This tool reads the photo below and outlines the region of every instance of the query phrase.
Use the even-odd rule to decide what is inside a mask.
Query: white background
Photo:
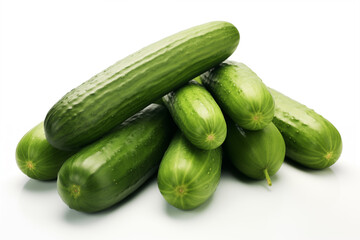
[[[1,1],[0,136],[0,175],[1,239],[235,239],[360,239],[360,163],[359,159],[360,113],[360,1],[209,1],[37,1],[9,1]],[[15,148],[21,137],[31,128],[44,119],[49,108],[68,91],[120,59],[155,41],[184,29],[213,20],[224,20],[233,23],[239,30],[241,38],[238,50],[229,58],[245,63],[261,77],[266,84],[305,104],[324,116],[337,127],[343,138],[343,154],[335,165],[323,171],[311,171],[285,163],[273,180],[273,186],[269,189],[264,181],[252,181],[225,171],[215,194],[207,203],[193,211],[180,211],[168,205],[159,192],[154,179],[126,201],[106,211],[96,214],[84,214],[69,209],[61,200],[56,191],[56,182],[41,182],[29,179],[17,168],[15,160]]]

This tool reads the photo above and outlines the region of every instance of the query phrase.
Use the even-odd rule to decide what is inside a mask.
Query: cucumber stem
[[[75,199],[77,199],[80,195],[80,186],[78,185],[73,184],[70,188],[70,195]]]
[[[264,171],[265,177],[269,186],[272,186],[272,183],[269,175],[267,169],[264,169]]]
[[[27,162],[26,160],[26,165],[27,169],[32,170],[34,170],[34,163],[32,161],[28,160]]]
[[[185,195],[186,191],[186,187],[183,185],[179,185],[181,186],[177,186],[175,190],[176,191],[176,195],[181,197]]]
[[[215,137],[214,133],[211,133],[207,136],[206,141],[212,142],[210,141],[214,141]]]

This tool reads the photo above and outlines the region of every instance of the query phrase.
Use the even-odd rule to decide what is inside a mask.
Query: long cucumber
[[[156,172],[162,157],[170,141],[174,129],[174,125],[168,112],[164,106],[156,104],[152,104],[121,124],[119,128],[95,142],[85,147],[66,161],[59,172],[57,186],[59,194],[65,203],[71,208],[79,211],[90,212],[96,212],[107,208],[117,203],[133,192],[138,188],[151,176]]]
[[[122,122],[154,101],[182,85],[228,58],[235,50],[239,42],[239,32],[233,25],[227,22],[216,21],[208,23],[191,28],[173,35],[148,46],[116,63],[69,92],[52,107],[45,118],[45,130],[48,141],[57,148],[65,150],[77,149],[94,141]]]

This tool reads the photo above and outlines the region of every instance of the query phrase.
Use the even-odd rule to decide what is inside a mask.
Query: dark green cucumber
[[[308,108],[304,105],[270,88],[269,89],[275,100],[275,115],[273,122],[280,131],[284,138],[286,143],[286,156],[292,160],[297,162],[302,165],[314,169],[321,169],[326,168],[334,164],[340,157],[342,150],[342,140],[339,132],[330,122],[313,110]]]
[[[190,143],[181,132],[178,132],[171,142],[161,162],[158,173],[158,186],[161,193],[167,202],[180,209],[187,210],[195,208],[199,206],[212,196],[216,189],[220,180],[222,156],[221,151],[221,147],[211,150],[202,150],[197,148]]]
[[[190,80],[225,60],[234,52],[239,42],[239,32],[232,24],[218,21],[200,25],[178,33],[148,46],[116,63],[69,92],[52,107],[45,118],[45,130],[48,141],[57,148],[66,150],[79,148],[99,138],[111,129],[149,104],[173,90],[185,84]]]
[[[163,97],[164,102],[171,114],[175,122],[188,140],[194,145],[199,148],[206,150],[214,149],[220,146],[224,142],[226,135],[226,123],[221,110],[211,95],[205,88],[195,81],[190,81],[189,84],[175,91],[171,92]]]
[[[285,143],[283,138],[279,131],[273,123],[271,123],[261,130],[253,131],[243,129],[231,120],[227,118],[228,130],[228,135],[224,144],[224,151],[226,151],[226,155],[237,169],[248,177],[255,179],[266,179],[270,186],[272,185],[270,177],[274,175],[280,168],[285,158]]]
[[[165,106],[156,104],[152,104],[121,124],[119,128],[95,142],[85,147],[66,161],[59,172],[57,186],[59,194],[65,203],[71,208],[79,211],[88,212],[96,212],[107,208],[119,202],[138,188],[151,176],[155,173],[171,139],[172,133],[175,127]]]
[[[21,171],[29,177],[34,179],[41,180],[52,180],[57,178],[58,172],[63,164],[74,152],[62,151],[57,149],[50,145],[46,139],[44,129],[44,123],[42,122],[36,126],[26,133],[19,142],[16,149],[16,160],[17,164]]]
[[[201,75],[201,80],[205,86],[211,93],[223,111],[237,123],[240,127],[250,130],[258,130],[263,128],[271,122],[274,115],[274,102],[272,96],[263,82],[253,71],[244,64],[231,61],[227,61]]]

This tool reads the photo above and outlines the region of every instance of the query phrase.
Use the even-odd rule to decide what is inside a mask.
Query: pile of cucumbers
[[[61,198],[70,208],[85,212],[97,212],[116,204],[137,189],[156,173],[159,190],[168,203],[180,209],[193,209],[205,202],[215,191],[219,183],[223,158],[232,162],[231,166],[252,179],[265,179],[270,186],[272,177],[280,168],[286,157],[308,168],[317,169],[327,168],[337,161],[342,151],[342,142],[340,134],[330,122],[309,108],[266,86],[258,76],[244,64],[226,60],[237,48],[240,38],[238,30],[231,23],[218,21],[193,27],[156,42],[119,61],[66,94],[49,110],[44,121],[25,134],[18,144],[16,151],[16,160],[21,171],[31,178],[41,180],[57,179],[57,189]]]

